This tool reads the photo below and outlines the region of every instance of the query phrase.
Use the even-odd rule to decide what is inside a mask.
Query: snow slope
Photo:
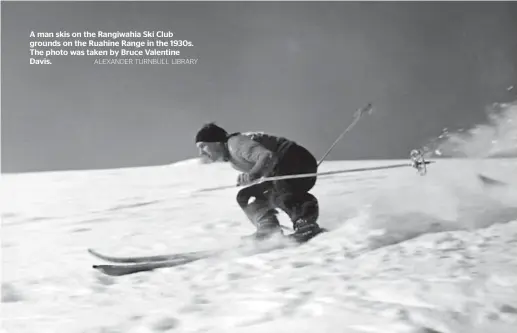
[[[71,333],[217,332],[341,332],[345,333],[372,332],[514,332],[517,321],[517,163],[515,158],[500,159],[439,159],[424,178],[409,168],[342,174],[320,179],[313,192],[321,201],[321,225],[333,230],[298,248],[281,250],[247,257],[212,258],[179,267],[115,278],[101,275],[90,267],[99,262],[86,252],[88,246],[108,254],[142,255],[230,246],[253,230],[235,204],[235,189],[213,192],[196,192],[201,188],[232,184],[236,177],[235,171],[223,164],[202,164],[191,160],[167,166],[127,169],[3,175],[2,184],[2,329],[10,333],[56,332]],[[400,163],[396,161],[339,161],[323,163],[321,171]],[[286,216],[281,214],[282,224],[290,226]]]

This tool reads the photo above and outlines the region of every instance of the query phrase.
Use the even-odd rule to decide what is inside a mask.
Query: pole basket
[[[418,149],[414,149],[410,152],[411,166],[414,167],[421,176],[426,175],[427,171],[427,165],[433,162],[426,161],[423,153],[422,150]]]

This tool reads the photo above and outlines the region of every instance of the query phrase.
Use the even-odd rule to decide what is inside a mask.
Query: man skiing
[[[214,162],[221,161],[230,163],[233,168],[241,172],[238,177],[237,182],[239,186],[247,185],[260,178],[266,177],[317,172],[317,162],[314,156],[305,148],[292,141],[285,138],[263,133],[237,133],[229,134],[222,128],[212,122],[203,126],[198,132],[195,139],[200,154]],[[237,202],[248,218],[256,226],[256,231],[251,237],[257,240],[262,240],[277,235],[283,235],[277,216],[277,208],[283,210],[289,217],[293,224],[294,233],[289,236],[297,242],[304,242],[310,239],[322,231],[316,222],[319,215],[318,201],[309,191],[313,188],[316,182],[316,177],[301,178],[269,181],[245,187],[239,191],[236,197]]]

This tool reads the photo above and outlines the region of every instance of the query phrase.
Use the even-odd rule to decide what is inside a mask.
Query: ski
[[[241,244],[236,247],[225,249],[205,250],[188,252],[146,256],[112,256],[101,253],[93,249],[88,249],[88,252],[95,257],[107,262],[123,264],[147,263],[150,262],[159,262],[175,260],[189,260],[199,258],[204,258],[217,255],[222,254],[226,251],[233,251],[241,249],[246,250],[246,244]],[[256,251],[256,248],[251,248],[251,251]]]
[[[222,250],[218,250],[210,251],[209,250],[203,251],[198,251],[181,253],[167,254],[163,255],[143,256],[111,256],[100,253],[92,249],[88,249],[88,252],[92,255],[100,259],[108,262],[117,263],[138,263],[155,262],[159,262],[175,260],[184,260],[189,259],[200,258],[215,254]]]
[[[302,242],[276,243],[268,244],[268,242],[261,244],[248,244],[244,243],[238,246],[231,248],[216,250],[199,251],[151,256],[131,256],[123,257],[111,256],[102,254],[92,249],[87,249],[90,254],[100,259],[110,262],[112,264],[92,265],[93,268],[107,275],[114,276],[122,276],[142,272],[152,271],[159,268],[176,267],[200,260],[218,256],[222,256],[225,254],[231,254],[236,251],[239,257],[244,257],[276,250],[288,248],[292,246],[299,246],[310,241],[310,240]],[[323,233],[328,232],[328,230],[322,228],[320,232],[310,239],[312,239]]]
[[[122,276],[136,273],[141,272],[145,272],[154,270],[160,268],[174,267],[186,264],[204,258],[199,256],[199,257],[186,258],[175,260],[170,260],[158,262],[147,262],[131,264],[115,264],[93,265],[92,267],[97,270],[107,275],[112,276]]]
[[[204,251],[173,254],[174,255],[164,255],[145,257],[115,257],[105,256],[93,251],[88,250],[96,256],[99,255],[103,259],[114,259],[113,264],[92,265],[93,268],[107,275],[114,276],[121,276],[135,273],[151,271],[160,268],[176,267],[200,260],[221,255],[232,250],[232,249],[225,249],[227,250]],[[249,250],[239,254],[242,256],[248,256],[260,253],[264,253],[270,251],[287,247],[285,246],[277,246],[261,249]],[[127,261],[130,260],[142,260],[146,258],[150,258],[156,261]],[[172,258],[165,260],[157,260],[160,258],[165,258],[167,257]],[[233,250],[237,250],[240,248],[235,248]]]

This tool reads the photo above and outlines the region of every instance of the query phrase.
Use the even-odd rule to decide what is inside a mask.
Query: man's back
[[[273,157],[272,163],[275,163],[294,142],[285,138],[261,132],[248,132],[246,133],[236,133],[230,136],[228,140],[229,161],[234,168],[243,172],[249,172],[262,155],[272,153]]]
[[[282,154],[289,145],[293,143],[292,141],[282,137],[262,132],[247,132],[241,134],[244,135],[259,143],[267,149],[276,154]]]

